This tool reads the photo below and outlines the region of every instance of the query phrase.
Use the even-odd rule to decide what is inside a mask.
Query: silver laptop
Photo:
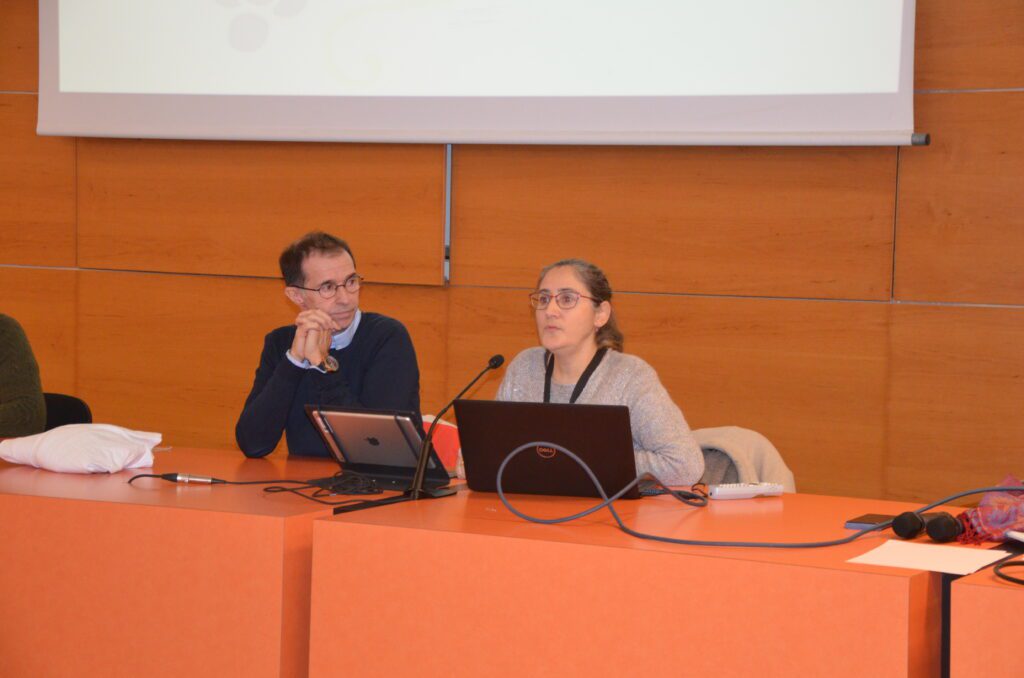
[[[382,488],[402,490],[408,489],[415,471],[422,440],[410,412],[359,409],[334,406],[305,405],[305,411],[333,457],[344,470],[373,478]],[[449,483],[449,475],[431,447],[425,478],[425,487],[442,487]]]

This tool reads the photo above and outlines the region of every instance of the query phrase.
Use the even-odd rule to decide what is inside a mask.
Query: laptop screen
[[[413,477],[422,441],[413,421],[412,414],[407,412],[370,410],[332,406],[320,406],[306,405],[306,413],[333,456],[343,469],[370,477],[389,489],[406,489]],[[450,478],[432,448],[425,476],[425,484],[430,487],[445,486]]]
[[[533,442],[538,444],[526,449],[509,462],[502,477],[503,492],[571,496],[600,496],[592,481],[581,466],[566,455],[542,443],[554,443],[570,450],[588,464],[609,496],[619,491],[637,477],[628,408],[624,406],[532,403],[472,400],[456,400],[455,407],[468,486],[471,490],[495,492],[499,466],[511,452],[522,445]],[[640,492],[635,486],[624,497],[639,498]]]

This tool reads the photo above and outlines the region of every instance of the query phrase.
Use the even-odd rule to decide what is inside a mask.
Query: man
[[[359,295],[362,278],[356,272],[355,258],[346,242],[322,231],[306,234],[283,251],[279,261],[287,297],[300,309],[294,324],[275,329],[267,335],[253,386],[236,426],[236,441],[247,457],[262,457],[273,451],[284,431],[291,455],[330,456],[328,451],[304,412],[305,404],[411,411],[418,427],[422,427],[419,411],[419,371],[413,346],[406,328],[397,320],[375,313],[362,313],[359,309]]]

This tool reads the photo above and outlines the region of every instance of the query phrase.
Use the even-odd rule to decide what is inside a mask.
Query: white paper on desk
[[[970,574],[1008,555],[1006,551],[999,549],[994,550],[912,542],[897,540],[888,540],[887,542],[861,555],[846,561],[852,563],[878,565],[940,572],[962,575]]]

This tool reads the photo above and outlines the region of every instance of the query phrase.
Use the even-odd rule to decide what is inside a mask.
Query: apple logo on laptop
[[[365,439],[371,446],[378,446],[380,445],[380,441],[375,437],[370,436]]]

